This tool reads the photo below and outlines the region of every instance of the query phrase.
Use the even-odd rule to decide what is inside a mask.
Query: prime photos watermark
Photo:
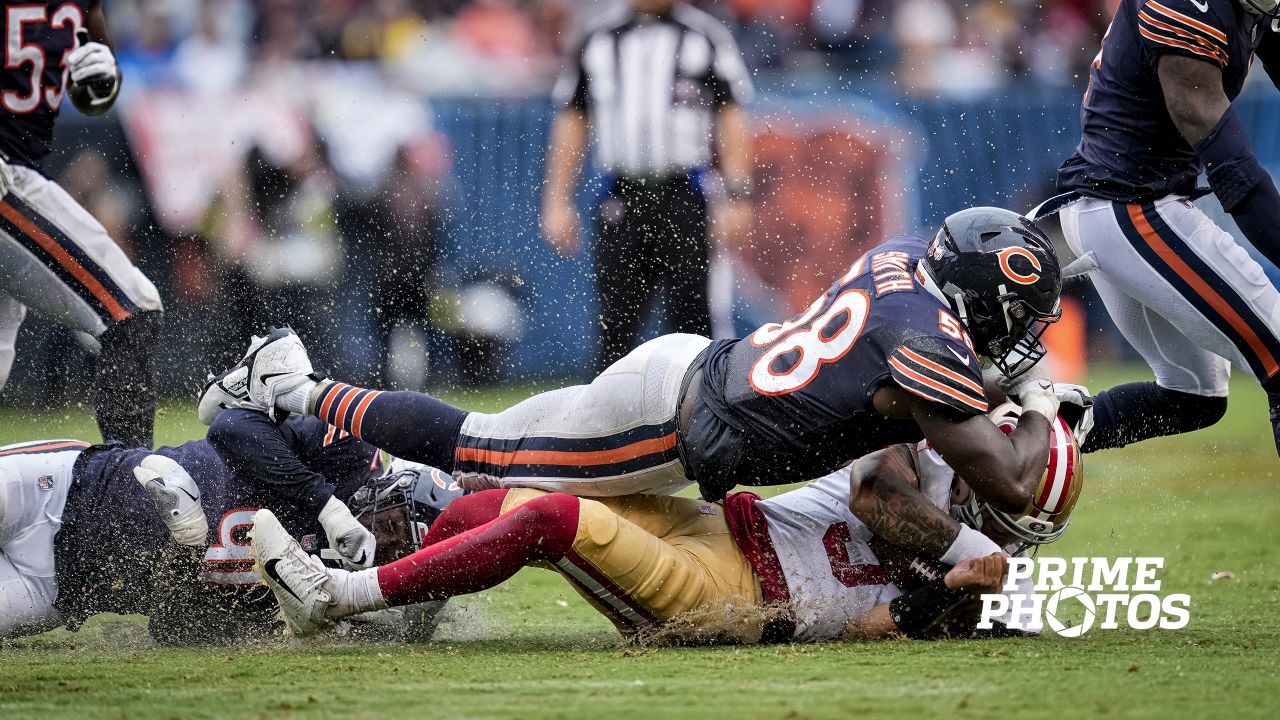
[[[1092,629],[1109,630],[1125,627],[1141,630],[1156,628],[1174,630],[1186,627],[1190,618],[1190,596],[1184,593],[1161,595],[1160,573],[1164,568],[1164,557],[1077,557],[1068,559],[1053,557],[1025,558],[1010,558],[1008,572],[1002,593],[981,595],[982,607],[979,628],[989,629],[996,620],[1013,629],[1034,631],[1043,626],[1064,637],[1080,637]]]

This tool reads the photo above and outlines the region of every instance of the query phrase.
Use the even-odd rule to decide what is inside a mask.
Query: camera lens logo
[[[1096,607],[1093,599],[1082,588],[1075,586],[1067,586],[1054,593],[1047,599],[1044,610],[1044,621],[1053,632],[1063,637],[1074,638],[1082,636],[1093,626],[1096,618]],[[1081,611],[1070,607],[1077,604],[1084,613],[1078,624],[1068,625],[1058,615],[1075,616]],[[1060,603],[1065,600],[1074,602],[1060,608]]]

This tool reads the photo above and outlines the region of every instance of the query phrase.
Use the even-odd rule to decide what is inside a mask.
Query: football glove
[[[79,46],[67,55],[67,66],[71,82],[75,85],[85,88],[90,98],[90,106],[96,106],[112,103],[118,91],[120,75],[116,60],[110,48],[101,43],[89,40],[87,32],[82,31],[79,35]]]
[[[182,545],[199,547],[207,544],[208,522],[202,506],[200,490],[186,470],[171,458],[154,454],[146,457],[133,470],[133,474],[155,503],[175,542]]]
[[[371,532],[357,521],[347,506],[336,498],[331,497],[319,514],[319,520],[327,535],[329,547],[337,552],[343,562],[353,567],[363,569],[373,565],[376,548],[376,538]]]

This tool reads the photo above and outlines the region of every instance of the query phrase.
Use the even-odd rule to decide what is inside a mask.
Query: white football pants
[[[57,440],[30,442],[0,447],[0,638],[42,632],[56,626],[60,620],[54,604],[58,591],[55,575],[54,538],[62,524],[62,517],[76,459],[87,444],[77,441]]]
[[[57,184],[34,170],[0,161],[0,389],[5,385],[12,366],[16,336],[28,307],[45,317],[75,330],[99,337],[111,323],[125,319],[135,312],[162,310],[162,304],[157,290],[106,232],[105,228]]]
[[[538,394],[498,414],[470,413],[462,426],[456,453],[455,477],[467,488],[528,487],[583,496],[614,496],[638,493],[671,494],[689,485],[676,446],[676,426],[681,387],[686,371],[711,341],[698,335],[671,334],[646,342],[608,368],[591,383]]]
[[[1203,396],[1226,397],[1231,364],[1251,373],[1260,382],[1275,376],[1280,368],[1280,296],[1260,266],[1233,238],[1184,197],[1170,195],[1156,202],[1127,204],[1092,198],[1070,205],[1061,212],[1062,227],[1067,243],[1077,255],[1093,254],[1098,266],[1091,278],[1113,321],[1153,370],[1160,387]]]

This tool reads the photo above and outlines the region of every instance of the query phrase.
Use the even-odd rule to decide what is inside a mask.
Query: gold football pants
[[[597,499],[580,498],[579,523],[572,551],[553,566],[595,607],[612,620],[621,632],[629,635],[640,629],[667,626],[680,636],[686,631],[701,640],[722,639],[751,642],[758,641],[764,624],[762,591],[757,577],[730,534],[722,506],[693,499],[643,494]],[[545,493],[534,489],[514,489],[507,494],[502,507],[503,514]]]

